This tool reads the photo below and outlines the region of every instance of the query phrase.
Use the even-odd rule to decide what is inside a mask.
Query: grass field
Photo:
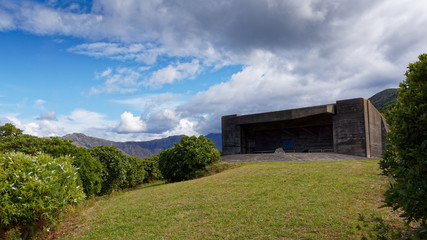
[[[168,184],[155,184],[91,201],[75,216],[65,220],[57,232],[61,239],[360,239],[360,234],[357,229],[359,213],[367,215],[377,211],[387,214],[387,209],[377,210],[381,203],[382,195],[387,185],[386,181],[379,173],[377,161],[367,160],[366,161],[290,162],[249,163],[241,164],[236,167],[214,175],[190,181]]]

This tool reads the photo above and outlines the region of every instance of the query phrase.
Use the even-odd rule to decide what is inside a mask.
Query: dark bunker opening
[[[297,119],[286,120],[273,122],[267,122],[241,125],[241,153],[255,153],[274,152],[277,148],[281,148],[286,152],[332,152],[334,148],[333,143],[333,114],[327,113],[314,115]]]

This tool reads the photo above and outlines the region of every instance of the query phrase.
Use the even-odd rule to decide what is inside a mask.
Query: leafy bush
[[[406,218],[407,222],[419,221],[424,230],[425,237],[427,238],[427,54],[423,54],[419,56],[419,61],[409,65],[406,74],[406,80],[401,83],[398,92],[398,96],[397,103],[390,108],[387,115],[387,120],[390,125],[390,131],[388,135],[388,144],[384,153],[380,166],[384,175],[391,177],[390,188],[386,191],[385,198],[386,205],[391,207],[395,210],[400,209],[404,212],[401,216]]]
[[[8,123],[4,124],[6,125],[0,126],[0,137],[17,136],[18,136],[22,135],[23,131],[17,128],[12,124]]]
[[[46,139],[39,138],[34,136],[24,134],[22,135],[13,135],[0,137],[0,152],[6,153],[7,152],[22,152],[27,154],[34,155],[41,151],[41,149]]]
[[[121,153],[120,150],[113,146],[97,146],[90,149],[90,154],[96,159],[101,162],[103,166],[102,171],[102,181],[101,194],[106,194],[112,191],[119,190],[126,181],[127,163],[126,156]]]
[[[142,160],[136,157],[125,156],[119,149],[114,146],[98,146],[90,149],[90,154],[103,164],[102,176],[103,182],[102,184],[101,193],[104,194],[117,190],[135,186],[142,183],[144,179],[145,175],[144,165]]]
[[[164,178],[169,182],[173,182],[192,179],[200,175],[202,175],[206,168],[208,166],[219,161],[220,157],[220,153],[215,147],[212,141],[202,136],[197,137],[193,136],[192,137],[184,136],[179,143],[175,143],[174,147],[162,151],[159,155],[159,168]]]
[[[159,154],[154,155],[150,156],[152,157],[144,158],[142,163],[144,167],[145,171],[145,177],[144,182],[153,182],[151,181],[159,180],[163,178],[161,173],[159,169],[159,163],[158,165],[159,159]]]
[[[89,196],[96,194],[100,192],[102,179],[101,177],[102,169],[101,163],[92,157],[87,149],[73,145],[70,140],[55,138],[39,138],[31,135],[21,134],[23,132],[16,128],[11,124],[8,123],[3,126],[0,126],[0,140],[0,152],[21,152],[32,155],[42,152],[46,153],[54,157],[68,156],[72,156],[74,160],[73,165],[78,168],[78,172],[82,181],[85,194]]]
[[[73,157],[73,164],[77,169],[79,175],[81,179],[86,196],[91,196],[99,193],[101,189],[102,179],[102,164],[97,160],[90,154],[88,149],[80,147],[73,145],[71,141],[64,139],[60,139],[56,137],[50,139],[46,139],[44,145],[43,143],[42,151],[54,157],[58,157],[65,156],[69,155]]]
[[[72,165],[72,159],[68,157],[53,158],[46,154],[39,154],[32,156],[21,153],[7,153],[0,155],[0,237],[2,233],[14,228],[19,228],[25,238],[48,222],[54,220],[58,215],[60,210],[68,205],[77,203],[85,198],[76,169]]]
[[[133,187],[143,183],[145,178],[145,171],[144,164],[143,160],[134,156],[128,156],[127,158],[128,164],[128,168],[126,174],[127,178],[126,180],[127,186],[123,186],[126,187]]]

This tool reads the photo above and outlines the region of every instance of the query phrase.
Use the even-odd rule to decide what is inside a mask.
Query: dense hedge
[[[92,156],[96,159],[101,162],[102,166],[102,184],[101,193],[105,194],[121,189],[132,187],[143,183],[145,175],[145,166],[143,160],[133,156],[125,156],[117,147],[113,146],[98,146],[89,150]]]
[[[211,140],[202,136],[197,137],[193,136],[192,137],[184,136],[179,143],[175,143],[174,147],[162,151],[159,155],[159,168],[163,176],[167,181],[172,182],[187,180],[192,179],[203,173],[206,169],[206,167],[219,161],[220,157],[220,153],[215,147]]]
[[[158,166],[158,155],[143,159],[132,156],[125,156],[120,150],[113,146],[101,146],[90,149],[74,146],[70,140],[62,139],[56,137],[50,138],[40,138],[22,133],[22,131],[11,124],[0,125],[0,197],[0,239],[4,238],[5,232],[13,228],[18,228],[24,234],[20,237],[27,238],[26,234],[30,234],[58,216],[62,208],[69,204],[77,203],[86,196],[107,194],[112,191],[136,186],[144,182],[148,182],[162,178]]]
[[[46,153],[54,157],[69,156],[73,157],[73,164],[78,170],[79,175],[82,180],[84,191],[87,196],[91,196],[100,193],[102,179],[101,177],[102,167],[101,163],[93,158],[87,149],[73,145],[70,140],[62,139],[56,137],[52,138],[39,138],[34,136],[23,134],[18,134],[10,135],[2,134],[5,135],[0,138],[0,152],[21,152],[32,155],[42,152]],[[7,132],[16,132],[16,130],[10,130]]]
[[[103,182],[102,181],[101,193],[104,194],[110,193],[112,191],[119,190],[122,186],[126,180],[127,162],[125,157],[116,147],[112,146],[97,146],[89,150],[91,155],[96,159],[102,164],[102,174],[101,174]]]
[[[68,205],[77,203],[85,198],[81,184],[80,179],[70,157],[53,158],[49,155],[45,154],[37,154],[32,156],[21,153],[7,153],[0,155],[0,237],[8,230],[18,227],[23,234],[25,238],[47,222],[56,218],[60,210]]]
[[[126,174],[126,178],[127,176],[125,183],[127,184],[122,187],[133,187],[142,184],[144,181],[145,175],[146,173],[143,160],[134,156],[127,156],[126,159],[128,162],[128,168]]]
[[[102,178],[102,164],[91,155],[88,149],[76,146],[72,144],[72,141],[64,139],[60,139],[56,137],[44,140],[45,142],[42,147],[42,151],[54,157],[68,156],[68,155],[73,157],[73,165],[79,170],[77,170],[82,182],[85,194],[88,196],[99,194],[101,190]]]
[[[159,163],[158,165],[159,159],[159,154],[154,155],[150,156],[152,157],[144,158],[142,163],[144,167],[145,173],[144,182],[151,182],[157,180],[163,179],[163,177],[159,169]]]

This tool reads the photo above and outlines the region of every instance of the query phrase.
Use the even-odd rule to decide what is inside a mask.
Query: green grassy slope
[[[118,194],[107,199],[100,199],[91,207],[83,210],[77,218],[70,222],[63,224],[69,226],[58,230],[64,239],[360,239],[360,235],[356,229],[358,213],[369,215],[381,205],[382,194],[387,185],[385,179],[379,175],[377,161],[365,160],[367,161],[291,162],[248,163],[215,175],[190,181],[152,186]],[[381,210],[386,215],[386,208]]]

